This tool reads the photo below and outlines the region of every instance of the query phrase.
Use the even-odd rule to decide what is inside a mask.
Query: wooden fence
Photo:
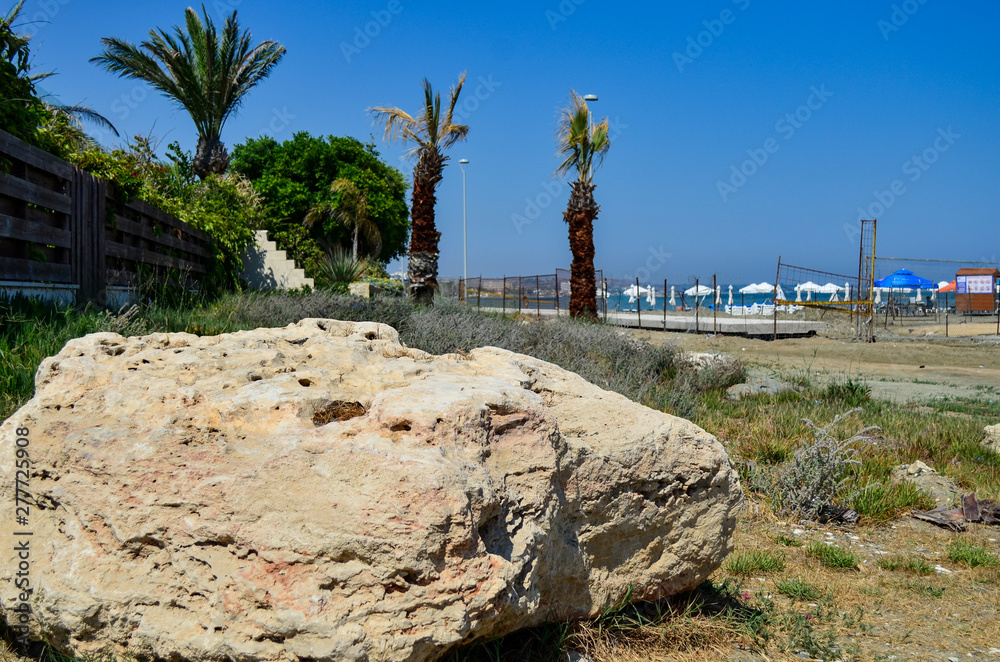
[[[0,130],[0,279],[5,285],[46,283],[76,287],[76,301],[104,303],[108,285],[135,286],[141,265],[147,265],[154,277],[163,278],[169,269],[184,278],[197,280],[206,273],[213,251],[211,236],[140,200],[120,201],[105,181]]]

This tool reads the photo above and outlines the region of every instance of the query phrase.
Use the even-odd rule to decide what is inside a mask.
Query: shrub
[[[796,513],[803,517],[813,519],[826,509],[833,505],[835,496],[845,483],[850,466],[861,464],[852,457],[858,452],[851,445],[866,438],[866,434],[878,428],[863,429],[847,440],[839,441],[831,433],[832,428],[846,417],[861,410],[854,409],[835,417],[831,423],[821,429],[808,419],[802,420],[814,433],[814,442],[796,450],[791,462],[781,466],[777,473],[775,500],[782,511]]]

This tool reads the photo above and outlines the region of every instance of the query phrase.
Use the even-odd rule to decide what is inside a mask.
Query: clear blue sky
[[[562,219],[569,188],[554,180],[556,111],[572,90],[601,96],[592,109],[619,127],[595,184],[601,213],[595,227],[596,263],[610,275],[677,282],[718,273],[722,282],[773,280],[778,254],[793,264],[849,274],[857,271],[857,244],[851,229],[861,215],[879,218],[879,256],[998,260],[1000,195],[1000,4],[988,1],[897,0],[827,3],[749,0],[715,0],[697,3],[629,3],[595,0],[488,3],[369,0],[283,2],[216,0],[205,4],[218,21],[234,7],[257,39],[276,39],[287,47],[288,55],[226,126],[222,137],[229,147],[261,132],[288,139],[295,131],[354,136],[366,142],[373,130],[366,107],[391,104],[416,112],[424,76],[445,93],[461,71],[469,72],[462,110],[471,129],[468,141],[456,147],[437,194],[442,276],[462,274],[462,179],[457,160],[468,157],[469,275],[547,274],[570,263],[566,226]],[[34,65],[59,72],[44,85],[66,103],[86,103],[113,120],[125,136],[150,133],[193,149],[196,134],[189,118],[143,85],[111,76],[88,62],[107,35],[140,42],[151,27],[179,24],[187,2],[107,2],[100,0],[27,0],[23,16],[34,22]],[[412,168],[396,145],[381,147],[384,157],[410,177]]]

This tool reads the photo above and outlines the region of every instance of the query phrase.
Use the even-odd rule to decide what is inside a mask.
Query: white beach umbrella
[[[796,293],[796,297],[795,301],[798,303],[802,301],[801,294],[802,292],[799,285],[796,285],[794,289],[795,289]]]
[[[733,304],[733,286],[729,284],[728,291],[728,305],[731,307]]]
[[[846,301],[850,301],[851,299],[851,286],[849,282],[846,282],[844,288],[845,292],[845,296],[844,300]]]
[[[839,301],[838,294],[836,291],[831,294],[830,302],[837,302]]]
[[[759,293],[757,289],[758,285],[757,283],[751,283],[751,284],[739,289],[739,293],[744,294],[754,294]]]
[[[875,288],[875,294],[874,303],[877,304],[881,303],[881,298],[882,288]]]
[[[716,287],[715,292],[715,299],[714,301],[715,305],[720,305],[722,301],[721,292],[721,287]]]
[[[648,288],[647,302],[648,302],[650,306],[655,307],[656,302],[656,298],[655,291],[654,287],[650,285]]]
[[[676,295],[675,286],[671,286],[670,298],[669,300],[670,306],[675,307],[676,307]]]
[[[776,287],[776,291],[775,298],[778,300],[786,300],[785,293],[779,283]]]
[[[703,285],[699,285],[699,286],[686,289],[683,293],[687,296],[700,296],[698,297],[707,296],[713,294],[713,289]]]

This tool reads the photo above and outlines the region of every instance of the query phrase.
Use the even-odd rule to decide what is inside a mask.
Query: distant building
[[[1000,282],[1000,270],[987,268],[967,268],[956,271],[956,283],[955,308],[956,312],[976,313],[993,312],[997,310],[997,302],[998,282]]]

